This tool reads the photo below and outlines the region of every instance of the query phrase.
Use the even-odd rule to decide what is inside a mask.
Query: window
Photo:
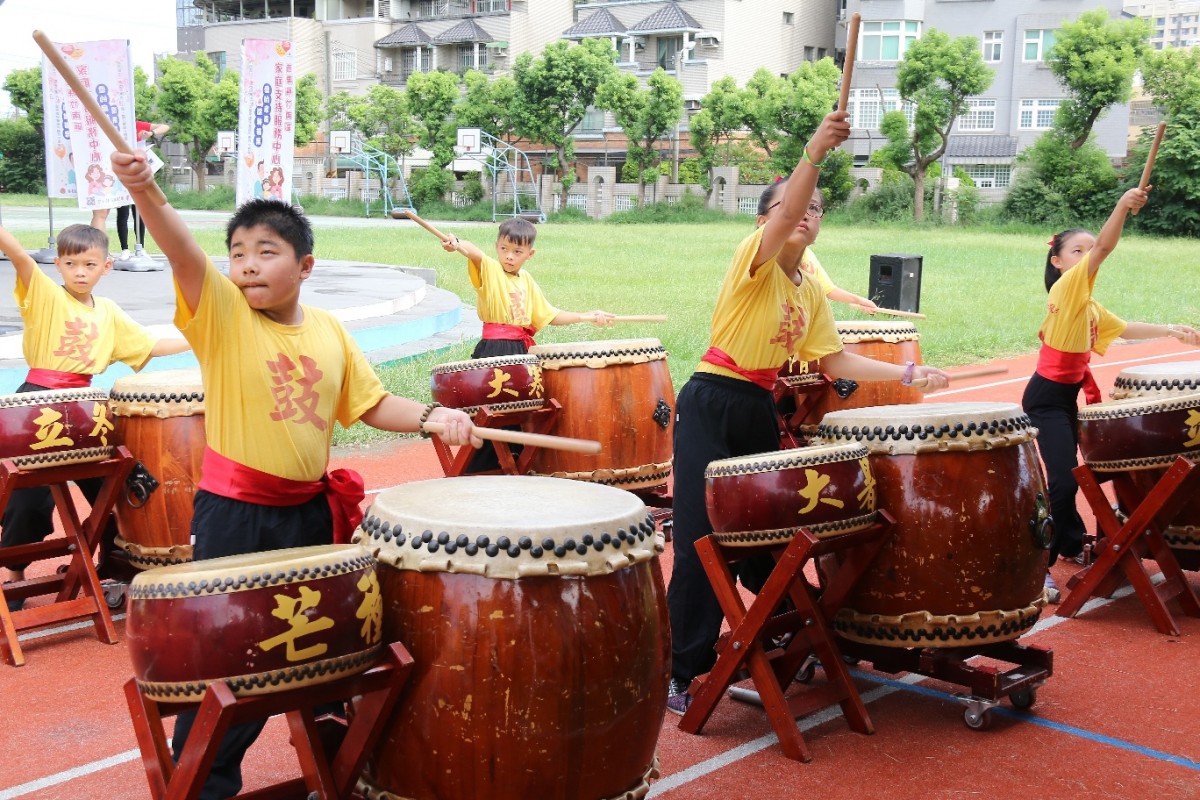
[[[601,109],[589,108],[586,112],[576,131],[577,134],[590,135],[595,135],[602,134],[605,120],[605,112]]]
[[[1018,129],[1023,130],[1049,130],[1053,125],[1055,114],[1061,102],[1061,99],[1021,99],[1020,104]]]
[[[884,89],[882,103],[879,90],[873,88],[851,90],[849,102],[850,122],[852,128],[878,130],[884,113],[901,109],[899,93],[894,89]],[[910,103],[905,103],[903,109],[911,125],[916,107]]]
[[[975,164],[973,165],[962,165],[962,169],[967,173],[979,188],[1007,188],[1011,182],[1011,166],[1004,164]]]
[[[783,24],[790,25],[794,24],[794,12],[783,12]]]
[[[996,99],[967,99],[965,110],[958,120],[958,128],[959,132],[974,131],[991,131],[995,129],[996,106]]]
[[[815,50],[813,46],[804,46],[804,60],[810,62],[814,60],[814,54]]]
[[[459,45],[457,49],[458,59],[458,72],[463,73],[471,69],[483,69],[487,64],[488,55],[486,47],[478,46],[478,61],[476,61],[476,45],[472,43],[465,43]]]
[[[1003,31],[984,31],[982,42],[983,52],[983,61],[990,63],[994,63],[1002,61],[1002,43]]]
[[[226,51],[216,51],[206,53],[217,69],[217,74],[215,82],[219,82],[224,75],[227,67],[227,55]]]
[[[402,69],[405,80],[410,75],[419,70],[418,57],[419,51],[417,47],[402,48]]]
[[[1055,41],[1055,31],[1051,29],[1029,29],[1025,31],[1023,62],[1037,62],[1044,61],[1046,55],[1053,46]]]
[[[337,49],[332,51],[333,81],[351,81],[357,79],[357,62],[356,51]]]
[[[817,59],[819,60],[824,59],[827,55],[827,49],[822,47],[817,49]]]
[[[683,45],[683,36],[658,36],[657,41],[657,57],[656,62],[658,66],[669,71],[676,69],[676,61]]]
[[[866,61],[897,61],[903,58],[908,45],[917,40],[920,35],[920,21],[898,20],[900,21],[875,21],[863,22],[860,46],[860,59]]]

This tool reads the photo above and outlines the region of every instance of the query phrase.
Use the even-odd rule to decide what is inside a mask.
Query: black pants
[[[476,359],[526,354],[528,350],[523,340],[510,340],[482,339],[477,343],[471,358]],[[492,443],[486,440],[472,457],[463,474],[473,474],[498,470],[500,466],[499,458]],[[522,449],[522,445],[510,444],[509,447],[514,459],[518,458]],[[511,426],[507,430],[519,430],[519,426]]]
[[[128,238],[129,228],[128,221],[132,214],[136,230],[135,235],[135,244],[144,245],[145,237],[145,225],[136,211],[136,205],[130,205],[118,207],[116,217],[116,224],[120,247],[124,250],[129,249]]]
[[[674,443],[673,473],[674,477],[672,546],[674,555],[668,598],[673,652],[672,677],[685,682],[710,670],[716,660],[715,646],[724,616],[695,550],[695,542],[712,532],[705,500],[705,469],[714,460],[779,450],[778,416],[771,393],[744,380],[697,373],[687,382],[677,397]],[[775,562],[767,555],[739,561],[733,570],[747,588],[755,592],[762,587]]]
[[[1078,413],[1077,398],[1082,384],[1065,384],[1054,381],[1035,373],[1027,384],[1022,400],[1023,409],[1039,432],[1037,442],[1040,455],[1046,470],[1050,507],[1054,531],[1050,549],[1050,564],[1054,564],[1058,556],[1073,557],[1081,552],[1086,528],[1077,508],[1078,484],[1071,470],[1078,466]]]
[[[297,506],[271,507],[231,499],[200,490],[195,494],[192,527],[195,560],[288,548],[332,543],[332,513],[324,494]],[[211,770],[200,796],[201,800],[219,800],[237,795],[242,787],[241,763],[248,749],[265,728],[266,720],[256,720],[232,727],[221,742]],[[195,710],[177,715],[172,742],[173,757],[177,762],[196,719]]]

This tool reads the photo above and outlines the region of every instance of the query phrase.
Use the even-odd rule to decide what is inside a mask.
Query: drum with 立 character
[[[665,709],[670,657],[669,625],[657,554],[664,547],[643,502],[631,493],[598,484],[533,476],[471,476],[409,483],[380,493],[355,537],[378,556],[384,604],[384,639],[404,642],[416,661],[408,685],[369,761],[361,787],[369,800],[413,798],[448,800],[555,800],[642,797],[657,768],[656,744]]]
[[[127,482],[128,488],[115,506],[120,533],[117,543],[134,567],[143,569],[190,561],[192,549],[190,531],[193,512],[193,500],[200,477],[205,441],[204,393],[199,369],[180,369],[137,374],[117,379],[110,394],[118,444],[125,445],[142,466]]]
[[[567,437],[600,440],[603,449],[598,455],[540,448],[530,462],[529,469],[537,474],[594,482],[629,490],[648,489],[666,484],[671,472],[673,410],[675,395],[667,363],[667,353],[658,339],[606,340],[533,346],[529,351],[539,359],[547,398],[557,400],[562,407],[547,433]]]
[[[867,447],[878,507],[896,517],[892,538],[886,542],[832,622],[838,634],[850,640],[893,647],[956,647],[1018,638],[1036,622],[1045,603],[1043,586],[1051,532],[1045,483],[1033,441],[1037,432],[1018,405],[1003,403],[941,403],[848,409],[827,414],[818,429],[819,442],[831,443],[857,442]]]
[[[363,671],[373,664],[382,650],[382,602],[375,561],[362,546],[346,544],[295,548],[202,560],[140,571],[131,581],[126,633],[135,676],[143,695],[159,702],[198,702],[213,681],[225,681],[236,696],[250,696],[321,683]]]
[[[68,388],[4,395],[0,395],[0,459],[10,459],[19,470],[30,470],[106,460],[112,456],[115,444],[107,391],[89,388]]]

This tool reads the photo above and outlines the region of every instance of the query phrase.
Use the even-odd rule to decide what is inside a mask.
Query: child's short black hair
[[[1054,235],[1049,242],[1049,249],[1045,264],[1044,281],[1047,293],[1062,275],[1052,262],[1052,258],[1059,255],[1063,245],[1067,239],[1079,233],[1090,233],[1090,231],[1080,228],[1068,229]]]
[[[237,209],[227,225],[226,234],[226,248],[230,248],[235,231],[255,227],[261,225],[269,228],[280,236],[293,247],[298,259],[313,254],[314,242],[311,226],[307,218],[291,204],[271,199],[260,198],[249,200]]]
[[[73,224],[64,228],[58,235],[56,240],[57,252],[59,257],[75,255],[90,249],[98,249],[107,257],[109,250],[109,240],[106,233],[89,225],[81,224]]]
[[[788,177],[783,177],[770,185],[763,191],[758,202],[757,214],[764,217],[769,211],[778,192],[782,189],[789,179]],[[823,191],[818,187],[814,189],[814,194],[823,198]]]
[[[504,238],[517,245],[524,246],[532,246],[536,238],[536,227],[526,219],[519,217],[512,217],[499,226],[498,238]]]

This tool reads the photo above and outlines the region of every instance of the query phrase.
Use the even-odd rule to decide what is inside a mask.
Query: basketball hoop
[[[346,154],[351,152],[352,146],[352,131],[338,130],[340,131],[331,131],[329,135],[330,148],[334,154]]]
[[[483,137],[483,133],[481,128],[474,127],[472,128],[458,128],[457,133],[457,140],[455,151],[462,155],[477,155],[482,153]]]

